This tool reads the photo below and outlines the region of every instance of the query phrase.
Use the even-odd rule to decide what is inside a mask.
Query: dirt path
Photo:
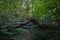
[[[31,35],[30,31],[26,30],[25,31],[26,33],[23,40],[29,40],[31,36]]]

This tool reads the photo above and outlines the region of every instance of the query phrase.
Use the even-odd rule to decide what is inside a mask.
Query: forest
[[[60,0],[0,0],[0,40],[60,40]]]

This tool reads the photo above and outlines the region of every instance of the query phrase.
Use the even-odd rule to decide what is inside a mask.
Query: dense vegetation
[[[0,40],[60,40],[60,31],[59,33],[60,29],[60,0],[0,0]],[[28,38],[30,39],[27,39]]]

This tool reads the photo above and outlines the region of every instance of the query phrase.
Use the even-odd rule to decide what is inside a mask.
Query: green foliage
[[[40,27],[36,28],[31,28],[30,32],[31,31],[32,32],[32,36],[30,40],[60,40],[60,31],[59,33],[60,27],[59,28],[60,24],[60,0],[0,0],[0,26],[3,26],[4,24],[4,26],[9,23],[12,23],[10,24],[15,23],[18,21],[21,21],[22,19],[22,21],[26,19],[27,18],[31,18],[32,17],[36,19],[40,24]],[[9,27],[4,28],[0,28],[0,36],[3,38],[0,40],[23,40],[25,33],[24,29],[25,30],[26,29],[20,28],[18,28],[16,29],[9,26]],[[45,26],[46,24],[47,26]],[[48,28],[46,27],[48,26]],[[38,24],[38,23],[37,22],[37,24]],[[30,25],[30,24],[29,23],[29,25]],[[32,25],[33,25],[33,24],[32,23]]]
[[[20,6],[22,1],[20,0],[0,0],[1,4],[0,2],[0,15],[3,16],[7,17],[7,19],[11,22],[13,22],[15,20],[16,22],[17,19],[16,18],[18,15],[17,14],[21,6]],[[0,18],[5,19],[3,17]]]
[[[33,0],[32,2],[33,3],[33,7],[35,7],[35,10],[33,11],[33,15],[35,18],[41,19],[41,18],[45,17],[46,15],[50,15],[51,17],[53,16],[53,17],[56,16],[54,14],[57,14],[56,12],[57,12],[57,10],[59,10],[59,8],[58,7],[60,7],[59,4],[58,0],[38,0],[38,1]],[[59,14],[59,13],[58,13]]]
[[[60,33],[59,31],[60,27],[59,24],[60,26],[60,1],[58,0],[35,0],[37,1],[33,0],[31,2],[33,3],[33,7],[35,7],[35,10],[33,12],[33,17],[39,20],[38,22],[40,23],[40,27],[34,29],[33,31],[33,35],[31,40],[60,40],[60,35],[59,37]],[[46,25],[47,25],[47,26],[46,27]],[[41,27],[42,27],[42,28],[41,29]],[[40,28],[40,29],[39,30],[39,28]]]

